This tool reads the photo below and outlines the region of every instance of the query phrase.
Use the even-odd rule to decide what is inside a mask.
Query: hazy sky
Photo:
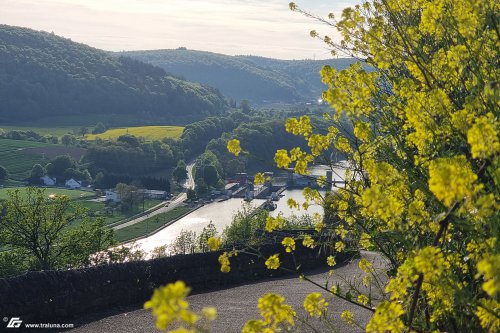
[[[99,48],[113,51],[176,48],[182,46],[192,49],[204,50],[228,54],[251,54],[285,59],[322,58],[329,58],[329,52],[320,41],[309,37],[309,31],[313,29],[327,33],[335,39],[335,32],[288,9],[289,0],[95,0],[0,0],[0,23],[26,27],[50,32]],[[326,16],[329,12],[340,13],[342,9],[356,3],[356,0],[296,0],[297,5],[312,12]]]

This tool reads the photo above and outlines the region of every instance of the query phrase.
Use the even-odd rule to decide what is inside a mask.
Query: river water
[[[182,230],[194,231],[198,236],[204,228],[212,221],[220,234],[221,232],[232,223],[233,217],[243,206],[245,200],[237,198],[232,198],[226,201],[209,203],[177,221],[171,225],[148,237],[135,242],[139,248],[146,252],[149,252],[157,247],[165,245],[171,245],[180,234]],[[292,188],[284,191],[283,196],[277,203],[277,209],[269,214],[274,217],[281,213],[287,218],[293,215],[300,216],[306,214],[318,213],[323,214],[323,208],[319,205],[311,205],[306,212],[305,210],[290,209],[287,204],[288,198],[292,198],[300,204],[305,201],[302,193],[302,189],[296,189]],[[321,166],[319,167],[314,167],[311,173],[317,175],[322,175],[326,174],[327,167]],[[255,199],[250,203],[251,207],[256,207],[262,204],[264,200]],[[340,180],[340,175],[344,176],[343,170],[339,169],[333,179]],[[319,193],[324,194],[325,190]]]

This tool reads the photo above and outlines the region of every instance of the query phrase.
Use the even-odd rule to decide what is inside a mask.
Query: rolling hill
[[[325,88],[318,73],[325,64],[336,68],[343,69],[355,61],[351,59],[305,60],[282,60],[251,56],[232,56],[202,51],[188,50],[184,48],[172,50],[133,51],[118,53],[162,68],[169,73],[180,76],[189,80],[209,85],[218,89],[227,97],[239,101],[246,98],[257,104],[264,104],[270,102],[294,102],[318,99]]]
[[[168,75],[163,69],[122,56],[116,57],[108,53],[52,34],[19,27],[0,25],[0,122],[10,122],[39,119],[48,117],[114,114],[120,116],[137,118],[143,122],[148,119],[161,119],[174,123],[183,123],[221,113],[227,105],[223,96],[215,89]]]

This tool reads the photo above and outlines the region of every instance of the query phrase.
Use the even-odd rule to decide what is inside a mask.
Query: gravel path
[[[198,310],[205,306],[215,306],[218,310],[219,316],[213,327],[213,332],[222,332],[227,333],[240,332],[242,327],[247,320],[260,317],[256,306],[259,296],[269,292],[278,293],[285,297],[287,303],[293,306],[299,317],[305,317],[302,304],[306,295],[312,292],[321,290],[309,282],[301,281],[297,277],[282,278],[270,279],[256,283],[218,291],[189,296],[188,299],[193,309]],[[72,333],[107,332],[114,333],[143,332],[160,332],[155,329],[154,320],[149,310],[136,309],[82,325],[70,331]],[[364,327],[371,316],[371,312],[360,308],[336,297],[330,299],[327,293],[322,293],[329,298],[329,312],[337,332],[353,333],[364,331],[359,327],[346,326],[339,317],[343,310],[351,310],[354,314],[356,320]],[[346,285],[346,279],[351,283],[359,284],[363,276],[363,272],[358,267],[359,258],[335,269],[332,277],[328,279],[328,271],[323,269],[310,272],[306,275],[319,284],[324,285],[326,281],[330,281],[329,285],[339,283],[341,287]],[[364,251],[361,256],[375,262],[377,267],[381,267],[383,263],[382,259],[376,254]],[[316,328],[318,332],[332,331],[327,329],[320,323],[310,320],[309,324]],[[306,325],[300,324],[301,332],[314,332],[314,330]]]

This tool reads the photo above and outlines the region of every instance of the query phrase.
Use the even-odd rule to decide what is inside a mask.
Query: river
[[[231,224],[234,214],[241,210],[244,203],[244,199],[232,198],[222,202],[215,202],[207,204],[175,222],[171,225],[148,237],[136,241],[137,246],[146,252],[150,252],[154,248],[165,245],[170,245],[180,234],[182,230],[189,230],[195,232],[198,236],[206,226],[212,221],[220,234],[227,226]],[[323,213],[323,208],[319,205],[311,205],[307,211],[288,208],[287,202],[288,198],[292,198],[301,204],[305,201],[302,193],[302,189],[291,188],[284,191],[283,196],[277,203],[277,209],[271,212],[270,216],[276,216],[281,213],[287,218],[293,215],[300,216],[304,214]],[[316,175],[321,174],[325,174],[328,169],[326,166],[314,167],[311,173]],[[256,199],[249,204],[253,207],[261,205],[264,201]],[[334,179],[339,180],[341,179],[339,175],[343,175],[343,170],[338,169]],[[319,192],[324,194],[324,191]]]

